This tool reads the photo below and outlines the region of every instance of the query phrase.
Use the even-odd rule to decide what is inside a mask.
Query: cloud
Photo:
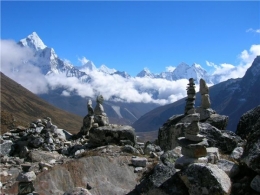
[[[260,33],[260,29],[254,29],[250,28],[245,31],[247,32]]]
[[[166,69],[167,72],[172,72],[177,68],[172,66],[171,66],[167,66]]]
[[[87,60],[86,57],[83,56],[82,58],[78,58],[78,61],[83,65],[87,63],[88,62],[89,62],[88,58]]]
[[[207,66],[217,68],[218,66],[212,62],[206,61],[206,64]]]
[[[206,64],[209,66],[213,66],[215,69],[213,73],[213,75],[217,77],[218,82],[221,82],[227,80],[231,78],[242,78],[247,70],[252,64],[253,61],[257,55],[260,55],[260,45],[252,45],[249,50],[243,50],[238,56],[239,62],[236,66],[231,64],[225,63],[218,65],[215,64],[211,62],[206,61]]]
[[[34,57],[32,51],[27,48],[23,48],[17,45],[14,41],[10,40],[1,40],[1,72],[2,72],[7,76],[23,86],[32,92],[37,94],[42,93],[46,93],[48,90],[48,84],[45,78],[41,73],[39,68],[33,65],[32,63],[34,63],[36,59]]]

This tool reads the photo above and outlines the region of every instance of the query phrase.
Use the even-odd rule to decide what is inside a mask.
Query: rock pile
[[[190,114],[189,116],[190,120],[192,120],[190,124],[185,128],[185,137],[182,137],[178,138],[178,141],[181,147],[182,147],[181,152],[183,156],[176,161],[175,163],[175,167],[179,169],[182,169],[188,165],[193,162],[202,162],[206,163],[208,158],[204,158],[207,156],[207,152],[206,148],[208,145],[207,140],[204,136],[199,134],[200,129],[198,124],[199,118],[199,114],[195,113],[197,114]]]

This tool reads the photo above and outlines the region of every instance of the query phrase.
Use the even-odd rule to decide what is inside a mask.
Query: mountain
[[[153,73],[152,74],[148,68],[144,68],[141,72],[137,74],[137,77],[145,77],[154,78],[155,77]]]
[[[227,129],[235,131],[240,117],[242,114],[260,104],[260,91],[259,93],[260,85],[260,56],[257,56],[248,70],[242,79],[230,79],[215,85],[209,88],[210,90],[209,94],[211,101],[211,108],[216,111],[220,114],[229,116],[229,123]],[[144,115],[133,124],[133,126],[137,131],[141,132],[145,132],[158,130],[161,125],[169,118],[175,114],[184,114],[185,100],[187,98],[183,98],[173,103],[158,107]],[[200,95],[201,94],[197,93],[195,106],[200,106]],[[196,89],[197,91],[200,89]]]
[[[35,60],[31,62],[31,63],[40,68],[42,74],[47,75],[52,74],[65,73],[69,77],[75,77],[80,78],[86,75],[86,73],[80,71],[73,66],[73,65],[66,61],[60,59],[56,53],[55,53],[54,49],[46,46],[37,34],[38,33],[34,32],[33,33],[29,35],[25,38],[20,40],[18,43],[21,47],[27,47],[31,48],[34,53]]]
[[[1,80],[1,134],[8,130],[8,128],[14,128],[15,125],[22,125],[26,127],[29,125],[27,122],[39,118],[50,117],[55,124],[60,128],[66,129],[72,133],[77,133],[81,129],[82,123],[83,118],[79,116],[65,111],[51,105],[17,83],[9,78],[1,72],[0,74]]]
[[[99,69],[99,71],[100,71],[107,74],[112,74],[116,72],[118,70],[108,68],[107,66],[103,65],[101,65]]]

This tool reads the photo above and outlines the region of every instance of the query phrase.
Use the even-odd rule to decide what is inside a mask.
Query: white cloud
[[[173,72],[176,68],[177,67],[171,66],[167,66],[166,69],[167,72]]]
[[[218,66],[212,62],[206,61],[206,64],[207,66],[217,68]]]
[[[238,57],[240,61],[238,65],[235,66],[235,65],[224,63],[219,65],[215,65],[214,63],[206,61],[207,66],[208,65],[212,65],[215,69],[213,75],[217,76],[217,77],[220,83],[221,82],[227,80],[231,78],[239,78],[243,77],[247,69],[251,66],[253,61],[257,55],[260,55],[260,45],[252,45],[249,50],[244,50],[240,53]]]
[[[47,82],[44,76],[41,74],[40,69],[32,64],[35,60],[33,56],[33,54],[29,49],[23,48],[17,45],[14,41],[10,40],[1,40],[1,71],[7,76],[15,81],[19,83],[26,88],[34,93],[38,94],[41,93],[45,93],[48,91]]]
[[[256,29],[250,28],[245,31],[247,32],[260,33],[260,29]]]
[[[78,62],[79,60],[83,66],[85,64],[90,60],[86,59],[87,58],[83,56],[82,58],[78,58]]]

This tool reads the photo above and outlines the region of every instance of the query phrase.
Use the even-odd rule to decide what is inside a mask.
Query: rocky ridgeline
[[[52,194],[62,195],[127,194],[141,194],[208,195],[255,195],[260,194],[260,110],[260,106],[246,113],[241,117],[236,134],[225,129],[229,117],[218,114],[210,108],[209,90],[204,80],[200,80],[201,106],[197,108],[194,107],[195,99],[195,87],[193,79],[190,79],[187,89],[187,102],[183,114],[172,116],[159,130],[158,139],[153,142],[142,143],[138,142],[133,128],[129,126],[110,124],[107,116],[102,105],[103,97],[98,95],[96,108],[92,109],[92,102],[88,101],[87,105],[88,113],[84,118],[82,127],[75,136],[51,123],[51,118],[39,119],[30,124],[29,128],[19,126],[0,137],[1,171],[1,194]]]

